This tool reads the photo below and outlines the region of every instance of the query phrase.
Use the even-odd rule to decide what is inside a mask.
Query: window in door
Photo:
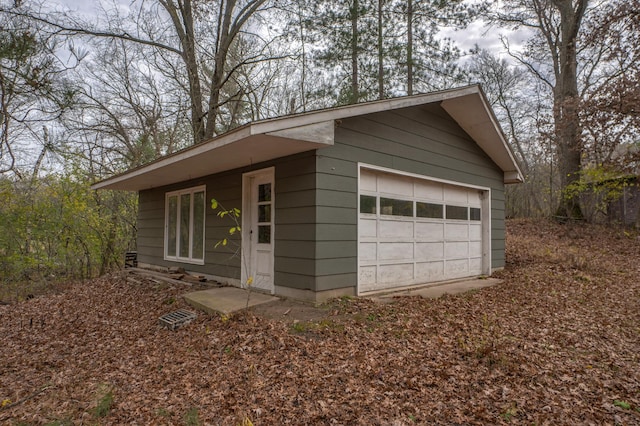
[[[270,244],[271,242],[271,187],[271,183],[258,184],[258,198],[257,202],[258,214],[258,244]]]

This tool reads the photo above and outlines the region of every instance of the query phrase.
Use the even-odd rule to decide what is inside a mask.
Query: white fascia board
[[[404,97],[387,99],[358,104],[349,105],[323,110],[315,111],[265,120],[253,123],[251,126],[253,134],[262,133],[269,133],[287,129],[305,126],[311,124],[331,121],[398,109],[443,101],[467,95],[481,93],[478,84],[464,87]]]
[[[197,145],[134,170],[94,184],[91,189],[142,190],[200,178],[205,176],[262,162],[289,155],[316,149],[333,144],[334,121],[274,132],[270,134],[258,133],[251,126],[247,126],[207,142]]]
[[[91,188],[95,190],[117,186],[117,184],[160,169],[168,166],[219,148],[252,135],[249,126],[244,126],[210,141],[193,146],[168,156],[159,159],[149,164],[134,169],[93,184]]]
[[[335,125],[335,120],[330,120],[289,128],[265,133],[266,135],[290,139],[311,142],[326,145],[333,145],[334,141]]]
[[[509,184],[523,183],[523,178],[520,172],[518,171],[508,171],[504,172],[504,183]]]
[[[504,183],[519,183],[523,181],[522,174],[513,154],[499,125],[479,86],[475,86],[477,90],[466,95],[448,99],[441,102],[442,107],[460,126],[485,152],[501,169],[504,173]]]

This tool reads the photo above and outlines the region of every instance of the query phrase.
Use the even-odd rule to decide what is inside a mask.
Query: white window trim
[[[173,191],[165,193],[164,244],[164,260],[201,265],[205,265],[205,259],[206,247],[205,243],[206,217],[206,185],[199,186]],[[191,194],[190,201],[190,216],[193,217],[194,203],[194,199],[193,194],[198,192],[204,192],[203,203],[204,212],[203,219],[202,235],[203,247],[202,259],[192,258],[193,242],[193,220],[190,220],[189,227],[189,245],[190,257],[171,256],[168,254],[169,224],[169,198],[176,195],[179,203],[181,195],[187,194]],[[181,210],[178,204],[176,219],[177,228],[176,231],[176,254],[178,250],[180,238],[180,221]]]

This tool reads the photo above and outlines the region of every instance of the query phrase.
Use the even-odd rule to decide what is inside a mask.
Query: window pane
[[[258,243],[263,244],[268,244],[270,243],[271,233],[271,226],[267,225],[260,225],[262,226],[258,226]]]
[[[203,259],[204,245],[203,239],[204,237],[205,212],[204,199],[204,192],[197,192],[193,194],[194,199],[193,224],[193,244],[192,257],[195,259]]]
[[[271,220],[271,205],[259,205],[258,208],[258,222],[270,222]]]
[[[380,198],[380,206],[381,214],[399,216],[413,216],[413,202],[411,201],[394,199],[386,198]]]
[[[376,214],[377,211],[376,206],[376,197],[374,196],[362,195],[360,197],[360,213],[363,213]]]
[[[446,208],[446,218],[449,219],[468,220],[468,207],[455,206],[447,205]]]
[[[176,247],[177,225],[177,206],[178,200],[177,196],[171,196],[168,198],[167,241],[167,256],[176,256]]]
[[[422,202],[416,202],[416,216],[424,218],[434,218],[443,219],[443,205],[439,204],[428,203]]]
[[[470,210],[470,220],[475,221],[480,221],[481,219],[481,209],[479,208],[475,208],[471,207]]]
[[[184,194],[180,196],[180,223],[179,252],[178,257],[189,257],[189,252],[190,210],[190,204],[191,194]]]
[[[271,183],[265,183],[267,184],[262,184],[258,185],[258,202],[262,202],[271,201]]]

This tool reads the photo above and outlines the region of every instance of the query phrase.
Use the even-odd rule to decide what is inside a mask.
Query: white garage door
[[[483,244],[483,223],[489,223],[482,208],[486,190],[461,186],[362,168],[360,175],[359,230],[359,293],[363,293],[412,285],[480,275],[488,271],[482,254],[488,255],[488,245]]]

